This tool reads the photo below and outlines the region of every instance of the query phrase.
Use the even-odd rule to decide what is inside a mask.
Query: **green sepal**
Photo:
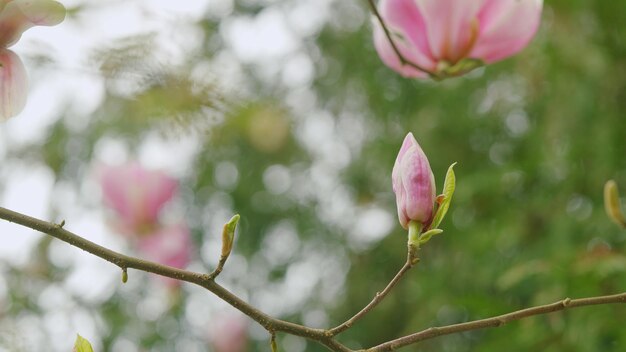
[[[77,336],[74,347],[72,351],[73,352],[93,352],[93,349],[91,345],[88,340],[87,340],[78,334],[77,335]]]
[[[424,244],[430,240],[433,236],[443,233],[443,230],[439,229],[431,229],[422,234],[419,239],[419,245]]]
[[[443,195],[444,197],[437,209],[436,213],[431,224],[430,228],[437,229],[447,212],[453,195],[455,190],[456,182],[455,174],[453,169],[456,164],[456,161],[448,168],[445,179],[443,189]]]
[[[432,78],[439,81],[446,78],[455,77],[461,76],[475,69],[485,65],[485,62],[479,59],[471,58],[465,58],[453,65],[449,62],[444,60],[438,62],[435,72],[431,74]]]
[[[411,220],[408,225],[408,244],[410,245],[414,245],[419,247],[419,239],[421,232],[423,228],[423,225],[417,221]]]

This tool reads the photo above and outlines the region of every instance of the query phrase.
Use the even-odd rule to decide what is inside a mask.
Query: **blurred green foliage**
[[[265,267],[262,278],[231,278],[253,301],[259,286],[278,285],[293,265],[313,254],[344,259],[347,279],[318,280],[303,305],[282,317],[303,323],[308,312],[322,310],[328,315],[325,324],[335,326],[362,308],[392,277],[404,262],[406,236],[397,224],[390,178],[391,168],[405,133],[412,131],[428,156],[440,188],[448,165],[456,161],[457,190],[441,235],[434,238],[421,252],[421,262],[376,310],[339,338],[353,348],[370,346],[429,327],[477,319],[561,299],[616,293],[626,290],[626,234],[607,220],[602,207],[602,185],[611,177],[626,190],[626,1],[556,0],[546,3],[540,31],[530,46],[517,56],[460,78],[437,82],[406,80],[385,67],[374,52],[365,2],[336,1],[319,35],[304,38],[303,49],[314,63],[315,75],[304,91],[315,96],[313,105],[285,85],[267,83],[254,65],[241,64],[248,80],[245,94],[222,93],[217,82],[199,82],[192,75],[193,68],[227,49],[218,29],[227,18],[204,20],[197,24],[207,39],[201,55],[189,57],[185,67],[167,68],[149,63],[150,39],[142,37],[120,43],[94,56],[106,79],[107,95],[99,109],[78,129],[66,115],[52,126],[44,142],[14,152],[13,156],[47,164],[59,181],[78,183],[86,175],[99,139],[122,139],[133,154],[147,133],[157,132],[175,140],[194,134],[202,145],[183,183],[184,207],[199,248],[208,235],[211,204],[242,214],[242,227],[233,252],[246,257],[250,265]],[[503,327],[437,338],[407,349],[417,351],[623,351],[626,341],[623,323],[626,306],[602,306],[572,310],[511,323]],[[127,311],[141,295],[116,293],[100,310],[109,329],[102,333],[106,350],[130,326],[135,326],[136,342],[148,350],[173,350],[173,340],[187,335],[161,336],[155,322],[142,322]],[[384,238],[360,247],[358,234],[347,235],[360,222],[359,211],[345,208],[346,204],[360,209],[383,208],[393,217],[393,230]],[[320,136],[321,143],[348,149],[348,163],[334,165],[321,146],[309,144],[303,136],[309,123],[320,123],[314,111],[323,111],[333,134]],[[286,260],[272,262],[269,235],[280,224],[292,226],[300,240]],[[23,284],[10,282],[15,291],[13,311],[38,309]],[[266,7],[241,1],[228,17],[260,15]],[[215,178],[224,162],[238,170],[236,180],[225,185]],[[63,270],[39,270],[31,275],[53,282],[63,280]],[[139,76],[131,93],[118,91],[126,74]],[[181,302],[170,313],[185,327]],[[254,341],[250,350],[268,351],[268,341]],[[334,286],[338,293],[329,300],[324,293]],[[322,347],[309,343],[305,351],[322,351]],[[321,262],[319,276],[330,275]],[[269,170],[281,170],[277,182]],[[286,6],[287,0],[266,6]],[[208,270],[215,262],[203,263]]]

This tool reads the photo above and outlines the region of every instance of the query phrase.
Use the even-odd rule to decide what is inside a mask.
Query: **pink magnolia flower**
[[[164,205],[172,198],[177,189],[177,181],[160,171],[147,170],[137,163],[130,163],[124,165],[112,167],[102,167],[100,171],[100,181],[105,204],[115,212],[115,223],[118,230],[127,235],[144,235],[151,234],[158,225],[159,214]]]
[[[18,41],[25,30],[37,25],[50,26],[58,24],[63,21],[66,11],[62,4],[51,0],[0,0],[0,121],[4,120],[16,115],[23,110],[26,102],[27,86],[27,77],[23,64],[17,55],[11,51],[6,49]]]
[[[540,22],[543,0],[380,0],[380,15],[387,25],[398,48],[404,58],[422,68],[424,72],[408,65],[403,65],[386,36],[381,25],[377,21],[374,30],[374,41],[376,49],[384,63],[394,70],[407,77],[424,78],[431,76],[438,78],[461,75],[485,63],[492,63],[513,55],[525,47],[534,36]]]
[[[192,243],[189,228],[183,223],[173,225],[160,227],[148,236],[140,237],[137,243],[137,250],[149,260],[162,264],[183,269],[189,264],[192,250]],[[165,277],[159,276],[167,286],[176,287],[180,284],[180,281]]]
[[[216,317],[213,321],[210,338],[212,346],[215,352],[245,352],[248,341],[248,326],[244,316],[232,314],[223,314]]]
[[[424,225],[429,224],[432,220],[435,197],[435,180],[427,158],[420,146],[414,137],[412,133],[408,133],[404,140],[394,165],[392,173],[392,182],[393,190],[396,196],[397,209],[400,222],[403,228],[408,229],[408,224],[411,220],[416,221]]]

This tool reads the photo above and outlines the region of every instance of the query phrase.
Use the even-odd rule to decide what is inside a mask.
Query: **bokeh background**
[[[436,82],[405,80],[379,62],[371,41],[371,18],[364,0],[299,0],[93,1],[63,0],[69,11],[66,21],[57,27],[31,29],[14,49],[24,58],[32,84],[25,112],[0,126],[0,205],[54,222],[65,218],[67,228],[95,242],[132,254],[137,250],[109,226],[95,171],[98,165],[137,160],[149,168],[160,168],[180,181],[180,191],[163,216],[184,219],[193,232],[192,270],[209,272],[218,260],[220,226],[235,213],[243,215],[234,252],[218,282],[271,315],[317,327],[335,326],[363,307],[393,276],[404,261],[406,236],[397,222],[390,178],[391,168],[404,135],[412,130],[428,156],[440,187],[447,167],[457,160],[457,191],[442,234],[421,250],[422,261],[375,311],[339,339],[353,348],[366,347],[428,327],[466,321],[561,299],[626,291],[626,233],[609,222],[602,209],[602,186],[611,177],[626,191],[626,1],[547,0],[538,36],[520,55],[460,78]],[[70,351],[77,332],[91,341],[97,351],[209,351],[221,320],[243,318],[208,292],[186,283],[175,290],[143,273],[131,271],[124,286],[118,268],[66,244],[2,220],[0,234],[0,351]],[[597,306],[533,318],[499,328],[436,338],[407,349],[418,351],[624,351],[624,306]],[[269,351],[268,335],[252,322],[247,328],[248,351]],[[281,349],[291,352],[324,350],[300,338],[279,335]]]

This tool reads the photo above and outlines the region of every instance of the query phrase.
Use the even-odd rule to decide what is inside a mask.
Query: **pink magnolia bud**
[[[51,26],[62,22],[65,16],[65,9],[62,4],[51,0],[0,0],[0,121],[7,119],[20,113],[25,106],[27,93],[27,79],[24,67],[18,56],[6,49],[18,41],[25,30],[37,25]]]
[[[178,185],[175,180],[160,171],[147,170],[137,163],[128,164],[114,167],[105,166],[100,169],[100,181],[105,204],[114,211],[116,216],[115,223],[118,230],[127,235],[142,235],[150,234],[158,224],[158,216],[163,206],[173,197]]]
[[[493,63],[515,54],[525,47],[536,33],[540,20],[543,0],[380,0],[380,13],[390,31],[399,50],[404,58],[421,67],[433,75],[441,77],[461,74],[477,66],[476,62]],[[375,23],[374,42],[380,57],[389,67],[407,77],[426,78],[428,74],[407,65],[402,65],[379,23]]]
[[[411,220],[416,221],[424,225],[428,224],[432,220],[434,201],[435,203],[435,183],[433,174],[426,156],[411,132],[405,138],[394,165],[392,173],[392,185],[396,198],[399,220],[403,228],[408,229],[408,224]]]

